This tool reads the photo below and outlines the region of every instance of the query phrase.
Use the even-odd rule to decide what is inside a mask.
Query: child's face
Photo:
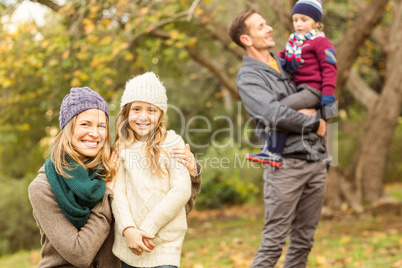
[[[76,151],[85,157],[95,157],[103,147],[107,136],[107,130],[108,126],[106,114],[102,110],[94,109],[89,109],[77,115],[75,123],[73,127],[72,145]]]
[[[129,115],[129,124],[131,128],[135,133],[136,140],[145,141],[147,136],[154,130],[158,123],[162,113],[160,109],[154,105],[144,102],[136,101],[131,104]]]
[[[294,29],[298,34],[303,35],[304,35],[311,31],[316,23],[311,17],[305,15],[299,14],[295,13],[297,14],[293,14],[292,18],[293,22]]]

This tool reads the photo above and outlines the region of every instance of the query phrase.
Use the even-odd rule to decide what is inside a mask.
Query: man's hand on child
[[[318,136],[323,137],[325,135],[326,131],[326,122],[322,119],[320,119],[320,125],[316,133],[317,133]]]
[[[316,110],[314,109],[301,109],[297,111],[305,115],[310,116],[316,116]]]

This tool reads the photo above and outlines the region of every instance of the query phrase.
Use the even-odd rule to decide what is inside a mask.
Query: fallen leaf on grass
[[[319,266],[323,266],[326,262],[327,261],[326,257],[322,256],[323,255],[318,255],[315,259],[315,263]]]
[[[340,238],[340,242],[343,244],[347,244],[351,242],[351,237],[349,236],[343,236]]]

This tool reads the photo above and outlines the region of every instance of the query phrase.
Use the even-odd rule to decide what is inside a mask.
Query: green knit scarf
[[[106,186],[105,182],[100,178],[99,173],[102,171],[98,168],[89,174],[85,168],[81,166],[67,155],[66,160],[73,169],[70,171],[66,170],[66,173],[72,177],[66,178],[57,173],[53,162],[48,158],[45,163],[45,172],[49,182],[55,195],[57,201],[63,213],[77,229],[79,229],[84,226],[90,216],[91,210],[102,198],[105,194]]]

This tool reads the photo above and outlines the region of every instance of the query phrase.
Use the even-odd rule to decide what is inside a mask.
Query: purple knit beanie
[[[61,131],[69,121],[76,115],[80,113],[89,109],[98,109],[104,111],[109,118],[109,109],[107,104],[105,100],[97,93],[88,87],[81,88],[71,88],[70,93],[65,96],[62,102],[59,119]]]
[[[301,14],[309,16],[317,22],[321,22],[322,18],[322,13],[323,13],[321,1],[319,0],[298,0],[293,8],[292,15],[298,13],[296,14]]]

